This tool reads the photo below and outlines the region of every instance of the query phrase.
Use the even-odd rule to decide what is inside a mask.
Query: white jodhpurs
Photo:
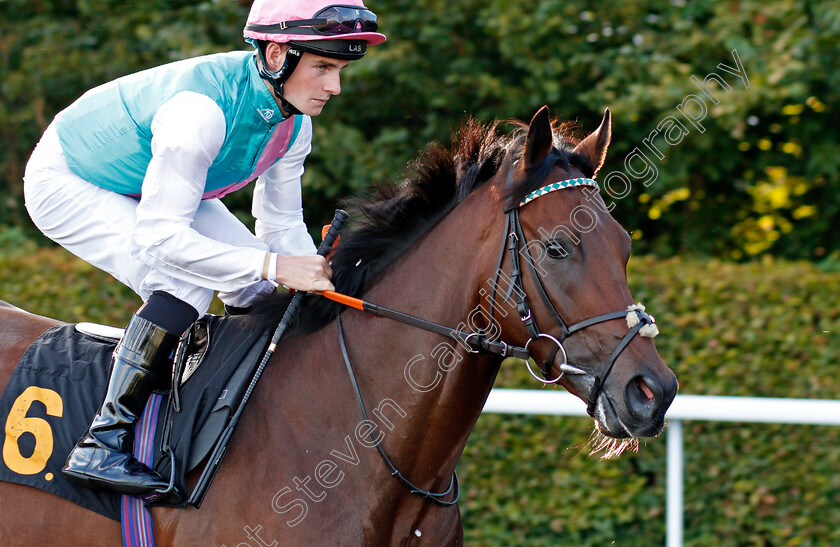
[[[75,255],[110,274],[133,290],[145,301],[156,290],[164,291],[190,304],[202,315],[206,314],[214,294],[213,290],[158,272],[132,256],[130,243],[136,217],[137,199],[106,190],[84,180],[74,173],[67,164],[55,130],[49,127],[27,163],[24,180],[25,205],[36,226],[48,237]],[[197,232],[213,240],[240,247],[268,250],[268,246],[259,239],[217,199],[201,201],[190,226]],[[268,281],[260,281],[245,288],[230,292],[220,292],[219,297],[225,304],[246,308],[256,299],[273,291],[276,285]]]

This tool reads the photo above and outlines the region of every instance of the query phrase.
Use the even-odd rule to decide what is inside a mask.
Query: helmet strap
[[[265,56],[264,50],[268,45],[264,42],[259,40],[257,50],[260,60],[258,68],[260,76],[272,86],[275,96],[280,100],[282,110],[289,114],[284,119],[294,115],[299,115],[302,113],[284,97],[284,85],[295,69],[303,56],[303,51],[297,48],[290,46],[287,50],[283,66],[278,71],[271,71],[268,67]]]

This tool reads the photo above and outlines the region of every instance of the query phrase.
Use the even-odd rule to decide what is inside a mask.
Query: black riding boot
[[[106,396],[88,431],[69,455],[62,473],[69,479],[87,487],[140,496],[162,491],[168,487],[169,482],[132,456],[134,423],[139,418],[158,379],[171,372],[169,356],[180,338],[144,318],[134,315],[126,328],[124,335],[114,352],[113,364]]]

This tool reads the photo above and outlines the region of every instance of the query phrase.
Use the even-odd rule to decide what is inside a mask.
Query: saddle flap
[[[200,365],[178,389],[179,411],[175,410],[173,400],[166,401],[167,411],[161,410],[157,437],[155,443],[158,448],[158,454],[162,454],[164,444],[169,444],[176,461],[176,482],[181,488],[186,488],[186,474],[206,460],[237,406],[268,343],[272,330],[272,325],[263,325],[244,316],[232,316],[228,317],[208,316],[206,333],[199,333],[194,338],[195,342],[206,337],[207,344],[198,344],[204,347],[205,354]],[[154,470],[164,477],[171,476],[172,468],[169,458],[164,456],[156,459]],[[189,347],[176,357],[184,359],[186,365],[195,354]],[[164,501],[152,505],[167,505]]]
[[[194,433],[186,470],[192,471],[208,456],[235,409],[249,383],[267,342],[270,332],[266,331],[252,346],[241,362],[220,394],[211,412],[202,426]]]

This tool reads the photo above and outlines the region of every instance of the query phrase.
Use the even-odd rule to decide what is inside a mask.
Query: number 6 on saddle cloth
[[[92,330],[81,324],[56,326],[45,333],[24,353],[0,399],[0,419],[8,425],[3,454],[21,455],[0,460],[0,480],[33,486],[67,499],[114,520],[120,521],[120,494],[77,487],[65,479],[60,471],[67,456],[94,416],[106,390],[111,358],[120,330]],[[240,401],[271,335],[271,327],[259,327],[246,316],[208,316],[193,325],[182,340],[176,355],[178,375],[183,380],[173,396],[169,396],[170,386],[166,386],[157,419],[149,430],[154,432],[155,459],[152,467],[164,477],[172,477],[180,487],[186,488],[186,474],[205,459]],[[173,468],[168,457],[162,455],[164,445],[169,446],[176,462]],[[12,437],[8,435],[9,423],[14,431]]]

